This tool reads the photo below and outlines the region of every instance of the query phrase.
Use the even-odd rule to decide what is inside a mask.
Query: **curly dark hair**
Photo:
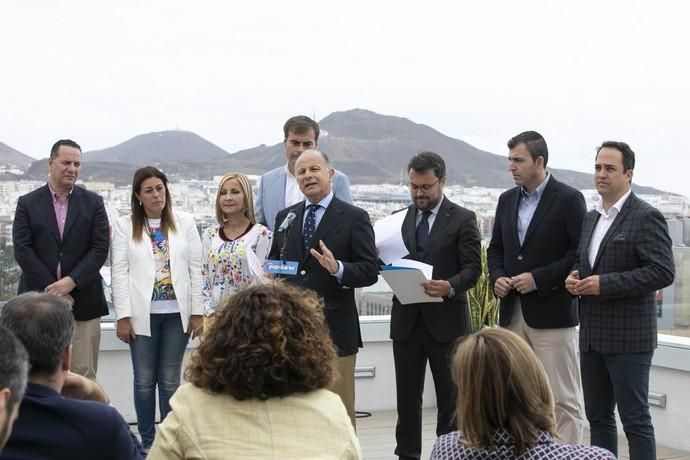
[[[335,376],[336,353],[326,325],[322,302],[313,292],[293,287],[281,282],[252,286],[233,295],[226,306],[221,309],[212,325],[193,354],[185,373],[185,379],[198,387],[212,393],[227,393],[239,400],[254,398],[265,400],[274,397],[281,397],[300,392],[306,392],[330,386]]]

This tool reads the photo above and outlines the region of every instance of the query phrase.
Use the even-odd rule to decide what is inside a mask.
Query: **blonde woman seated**
[[[458,387],[457,417],[459,430],[439,437],[434,446],[431,459],[457,459],[615,459],[614,455],[602,448],[580,445],[559,444],[555,439],[554,401],[545,372],[540,361],[532,350],[519,336],[505,329],[484,329],[461,340],[451,362],[453,378]]]
[[[246,176],[241,174],[231,173],[223,176],[219,184],[216,197],[215,208],[218,225],[207,229],[202,236],[202,275],[203,281],[202,290],[204,313],[207,317],[212,317],[220,304],[224,305],[235,292],[263,278],[262,265],[270,250],[272,241],[272,232],[262,224],[257,224],[254,216],[251,184]]]
[[[188,384],[181,386],[171,399],[172,410],[161,425],[148,459],[262,459],[269,458],[292,459],[361,459],[360,447],[349,418],[339,396],[327,390],[334,378],[336,354],[325,322],[322,303],[313,293],[280,283],[258,284],[240,291],[230,298],[229,303],[216,312],[215,326],[210,328],[193,354],[185,375]]]

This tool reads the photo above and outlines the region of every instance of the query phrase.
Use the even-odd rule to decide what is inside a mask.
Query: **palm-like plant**
[[[499,304],[498,298],[495,297],[490,281],[487,259],[487,245],[482,241],[481,250],[481,258],[482,272],[475,286],[467,291],[468,301],[471,315],[472,329],[477,331],[483,327],[492,327],[496,326],[498,322]]]

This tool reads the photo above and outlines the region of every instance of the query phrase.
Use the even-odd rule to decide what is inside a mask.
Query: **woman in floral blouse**
[[[253,211],[252,189],[248,178],[243,174],[231,173],[224,175],[219,184],[215,206],[218,225],[207,229],[202,236],[202,291],[204,314],[208,317],[212,317],[218,308],[222,308],[232,294],[243,288],[261,280],[263,276],[262,266],[271,248],[272,234],[269,229],[256,222]]]

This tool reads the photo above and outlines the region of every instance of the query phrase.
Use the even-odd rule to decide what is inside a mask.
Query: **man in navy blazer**
[[[277,220],[282,221],[290,212],[296,215],[292,224],[287,230],[275,233],[269,259],[299,262],[297,274],[285,277],[287,282],[313,290],[324,299],[326,320],[339,357],[337,362],[339,377],[330,389],[341,397],[354,426],[355,422],[355,395],[354,376],[356,353],[362,345],[358,314],[354,294],[354,288],[373,285],[378,279],[378,268],[373,229],[366,211],[343,201],[334,196],[331,186],[334,171],[329,165],[327,156],[315,150],[307,150],[298,158],[295,168],[300,187],[307,199],[281,211]]]
[[[394,296],[391,314],[390,334],[393,344],[397,398],[396,454],[402,459],[420,459],[422,446],[422,397],[427,361],[433,377],[438,408],[436,431],[438,436],[457,430],[455,415],[457,389],[452,381],[449,361],[455,341],[461,336],[472,332],[466,291],[475,285],[481,273],[480,236],[475,213],[454,203],[442,193],[446,184],[446,166],[441,156],[432,152],[420,152],[408,162],[409,189],[413,204],[408,207],[401,229],[402,238],[409,252],[407,257],[433,266],[433,278],[424,285],[424,292],[431,297],[443,298],[443,302],[433,302],[402,305]]]
[[[596,151],[594,181],[601,198],[595,209],[585,215],[574,269],[565,281],[568,291],[579,299],[580,315],[580,356],[585,408],[590,427],[592,445],[603,447],[618,456],[617,431],[614,410],[616,406],[628,441],[630,459],[656,459],[655,438],[648,402],[649,376],[653,353],[657,343],[656,291],[673,283],[675,270],[671,241],[665,219],[658,210],[635,196],[630,189],[636,157],[629,145],[623,142],[606,141]]]
[[[584,425],[584,412],[577,349],[577,333],[575,327],[578,323],[577,305],[565,288],[564,282],[574,262],[586,205],[582,193],[558,181],[546,169],[548,158],[548,147],[543,137],[535,131],[526,131],[508,140],[509,156],[509,169],[517,186],[506,191],[499,198],[491,240],[488,250],[488,263],[491,283],[500,301],[500,325],[518,334],[531,346],[544,366],[554,395],[557,433],[564,442],[578,445],[582,440]]]
[[[100,337],[100,317],[109,314],[99,272],[106,259],[109,246],[109,225],[102,198],[98,195],[75,185],[81,166],[81,147],[72,140],[59,140],[52,147],[49,160],[49,179],[47,184],[19,198],[13,223],[12,232],[15,258],[22,270],[19,286],[19,293],[30,291],[43,291],[65,297],[72,304],[76,329],[72,370],[91,379],[96,378]]]
[[[306,149],[316,149],[320,132],[318,124],[308,117],[300,115],[292,117],[284,124],[284,147],[287,159],[287,164],[271,170],[262,175],[255,200],[255,215],[257,222],[266,226],[273,232],[276,227],[275,221],[277,213],[285,208],[304,200],[304,195],[300,190],[295,175],[294,169],[296,160]],[[346,175],[335,170],[332,182],[332,189],[335,196],[348,203],[352,203],[349,180]]]
[[[49,458],[82,459],[90,458],[119,460],[140,459],[145,457],[144,450],[121,415],[109,403],[108,397],[94,381],[70,372],[71,342],[75,328],[70,306],[65,298],[45,293],[29,292],[14,298],[5,305],[0,314],[0,324],[14,333],[27,350],[30,364],[29,381],[14,428],[0,459],[44,459]]]

